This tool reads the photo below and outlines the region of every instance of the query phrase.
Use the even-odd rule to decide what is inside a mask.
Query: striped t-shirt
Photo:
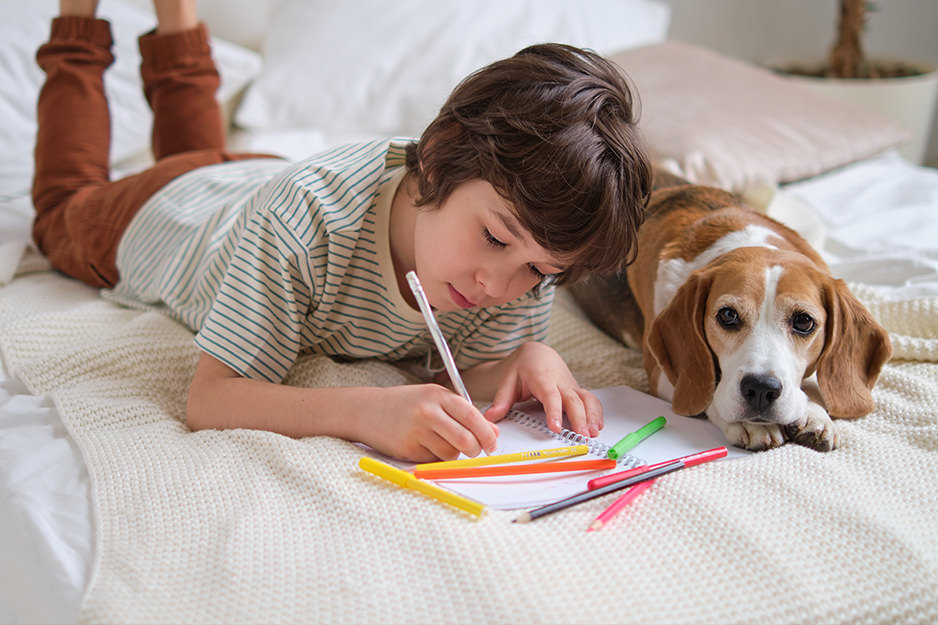
[[[133,219],[119,244],[117,263],[121,281],[105,296],[124,305],[156,307],[196,331],[196,346],[244,376],[280,383],[299,355],[313,353],[344,359],[372,358],[395,361],[427,354],[433,344],[421,314],[404,302],[395,277],[388,238],[391,201],[403,175],[406,140],[389,140],[338,147],[289,166],[275,159],[236,161],[197,169],[179,177],[151,198]],[[461,369],[508,355],[522,343],[545,338],[553,292],[548,285],[538,297],[528,294],[503,306],[439,313],[437,318]]]

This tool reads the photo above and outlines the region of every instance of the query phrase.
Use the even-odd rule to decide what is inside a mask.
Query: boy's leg
[[[176,154],[198,150],[225,150],[225,134],[222,113],[215,94],[221,82],[211,54],[207,30],[202,23],[188,29],[164,34],[160,29],[140,37],[139,44],[142,59],[141,70],[145,94],[153,112],[152,149],[157,160]]]
[[[106,21],[82,16],[64,16],[53,20],[49,42],[39,48],[36,58],[47,78],[40,92],[37,105],[38,124],[35,151],[35,168],[32,192],[36,215],[32,232],[39,248],[57,268],[92,284],[99,281],[92,267],[72,267],[84,249],[92,249],[107,239],[110,220],[105,216],[91,221],[75,219],[74,198],[109,183],[110,118],[103,83],[104,71],[112,62],[110,26]]]
[[[109,177],[110,118],[103,83],[104,70],[115,60],[110,50],[112,42],[109,25],[105,21],[81,17],[64,17],[53,20],[49,42],[39,48],[37,55],[38,64],[46,73],[46,81],[39,95],[37,106],[38,125],[35,149],[34,198],[41,204],[55,203],[52,197],[68,194],[70,189],[107,182]]]
[[[230,155],[222,151],[224,139],[214,132],[198,135],[202,150],[168,156],[146,171],[115,182],[109,182],[108,150],[110,139],[110,123],[103,85],[103,71],[112,62],[110,29],[107,22],[85,17],[63,17],[54,21],[50,41],[38,49],[37,60],[48,76],[40,94],[37,110],[36,170],[33,185],[33,199],[36,212],[33,228],[33,237],[38,247],[56,268],[92,286],[109,287],[116,285],[119,277],[115,264],[117,246],[124,231],[139,208],[155,193],[174,178],[198,167],[257,155]],[[212,108],[218,111],[212,91]],[[178,145],[178,139],[169,142]]]

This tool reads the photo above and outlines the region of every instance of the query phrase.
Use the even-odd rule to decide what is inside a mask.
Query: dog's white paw
[[[787,440],[783,428],[776,424],[758,424],[746,422],[728,423],[722,428],[728,441],[736,446],[755,451],[771,449],[783,445]]]
[[[830,451],[836,448],[839,443],[837,431],[835,425],[824,408],[816,403],[809,402],[805,418],[786,426],[785,431],[786,437],[797,444],[819,451]]]

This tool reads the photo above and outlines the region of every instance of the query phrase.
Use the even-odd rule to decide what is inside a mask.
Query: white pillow
[[[260,51],[272,7],[277,4],[278,0],[198,0],[197,4],[200,18],[209,28],[214,36],[229,42],[252,50]],[[153,0],[121,0],[136,6],[151,9],[153,5]]]
[[[788,80],[768,70],[698,46],[672,41],[620,52],[612,57],[629,75],[638,89],[641,105],[640,126],[652,155],[673,172],[692,182],[713,185],[740,192],[759,185],[785,183],[813,176],[878,153],[902,142],[909,132],[884,116],[839,101]]]
[[[431,0],[349,0],[283,0],[273,11],[264,47],[264,70],[248,90],[236,114],[235,123],[248,129],[320,128],[394,135],[419,135],[459,81],[473,71],[533,43],[552,41],[588,47],[604,54],[665,40],[670,18],[669,6],[658,0]]]
[[[35,61],[36,49],[49,38],[51,17],[57,14],[58,0],[0,0],[0,13],[4,16],[0,24],[0,169],[0,192],[18,191],[29,186],[33,168],[33,151],[36,127],[35,111],[38,92],[45,78]],[[112,122],[111,160],[115,163],[149,151],[152,115],[142,92],[139,74],[140,57],[136,38],[156,25],[151,12],[117,0],[103,0],[96,14],[111,22],[116,61],[105,74],[105,83],[110,103]],[[232,100],[259,71],[261,64],[259,54],[213,38],[213,52],[222,80],[218,95],[222,103]]]

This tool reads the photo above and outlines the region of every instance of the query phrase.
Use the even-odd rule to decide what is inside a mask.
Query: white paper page
[[[670,403],[626,386],[616,386],[592,391],[604,406],[605,427],[595,441],[610,446],[659,416],[664,416],[668,421],[663,428],[641,442],[620,460],[618,468],[604,471],[598,471],[442,480],[435,480],[438,485],[497,509],[529,508],[552,502],[586,490],[589,479],[643,464],[651,464],[719,447],[727,447],[729,459],[747,455],[751,452],[730,446],[719,427],[705,419],[679,416],[672,412]],[[559,439],[545,428],[533,428],[504,419],[499,425],[500,432],[496,454],[562,447],[566,445],[586,444],[586,441]],[[539,404],[531,402],[516,406],[543,424],[545,416]],[[413,470],[414,464],[387,460],[406,470]],[[586,459],[606,456],[592,453],[575,459]]]

